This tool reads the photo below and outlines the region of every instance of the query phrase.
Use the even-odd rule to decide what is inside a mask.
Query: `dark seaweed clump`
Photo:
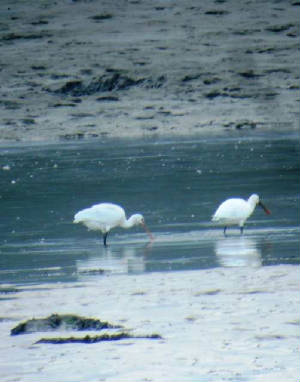
[[[25,322],[19,324],[11,330],[11,335],[16,335],[36,332],[45,331],[52,331],[61,329],[82,331],[87,330],[98,330],[116,328],[121,328],[122,326],[117,325],[113,325],[107,322],[102,321],[97,319],[93,319],[70,314],[62,315],[57,314],[53,314],[48,317],[40,319],[31,319]]]
[[[62,338],[64,337],[50,338],[43,338],[37,341],[36,344],[42,344],[40,343],[49,344],[55,344],[78,343],[85,343],[89,344],[94,343],[106,341],[116,341],[124,339],[163,339],[159,334],[143,335],[132,335],[126,332],[120,332],[122,333],[111,334],[107,334],[96,336],[91,336],[87,335],[87,336],[81,338],[75,337],[70,337]]]
[[[67,330],[75,330],[80,331],[91,330],[114,329],[125,329],[121,326],[111,324],[97,319],[93,319],[70,314],[61,315],[57,314],[53,314],[48,317],[39,319],[31,319],[18,325],[11,330],[11,335],[15,335],[38,332],[45,331],[53,331],[62,329]],[[134,335],[125,330],[116,333],[99,335],[92,335],[94,336],[87,335],[83,337],[64,337],[42,338],[35,343],[38,344],[54,344],[77,343],[84,343],[88,344],[106,341],[116,341],[124,339],[163,339],[159,334],[141,335]]]

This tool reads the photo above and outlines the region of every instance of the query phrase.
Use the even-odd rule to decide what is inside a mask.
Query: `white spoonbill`
[[[107,246],[107,237],[110,230],[115,227],[119,226],[123,228],[130,228],[136,225],[142,225],[149,236],[151,241],[153,240],[153,236],[147,227],[145,223],[144,218],[141,214],[136,214],[132,215],[129,219],[126,219],[126,215],[124,209],[120,206],[110,203],[102,203],[91,206],[93,207],[84,209],[80,211],[75,214],[73,223],[81,223],[86,226],[90,230],[101,231],[103,235],[103,240],[104,246]]]
[[[243,233],[244,225],[247,219],[251,216],[255,209],[256,205],[258,205],[263,208],[266,214],[270,214],[270,212],[264,205],[260,200],[258,194],[253,194],[246,200],[239,198],[231,198],[224,201],[218,208],[212,217],[212,221],[224,225],[224,235],[226,235],[226,230],[228,226],[235,225],[239,225],[241,233]]]

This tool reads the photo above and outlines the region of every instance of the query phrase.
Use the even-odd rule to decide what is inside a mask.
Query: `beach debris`
[[[11,335],[17,335],[38,332],[46,331],[65,330],[75,330],[79,331],[90,330],[99,330],[108,329],[123,328],[119,325],[113,325],[108,322],[102,321],[98,319],[87,318],[71,314],[66,314],[62,315],[58,314],[53,314],[45,318],[36,319],[34,318],[19,324],[11,330]]]
[[[47,338],[43,338],[37,341],[35,344],[56,344],[77,343],[84,343],[88,344],[106,341],[117,341],[127,339],[163,339],[159,334],[143,335],[133,335],[127,332],[119,332],[121,333],[109,334],[105,334],[101,335],[93,336],[88,335],[84,337],[67,337]]]
[[[58,315],[60,314],[53,314],[45,318],[31,319],[19,324],[11,330],[11,336],[39,332],[44,332],[64,330],[77,331],[86,331],[90,330],[97,331],[108,329],[120,329],[119,331],[111,333],[107,333],[100,335],[86,335],[82,337],[76,337],[72,336],[66,337],[61,337],[41,338],[34,344],[54,344],[77,343],[84,343],[88,344],[106,341],[117,341],[125,339],[163,339],[160,335],[155,333],[151,334],[138,334],[136,335],[131,333],[121,325],[115,325],[97,319],[82,317],[71,314]]]

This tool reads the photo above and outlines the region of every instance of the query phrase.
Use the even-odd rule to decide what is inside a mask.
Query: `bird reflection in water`
[[[262,265],[261,254],[260,250],[257,248],[257,244],[255,240],[247,238],[242,236],[238,237],[223,238],[217,241],[215,245],[215,251],[218,261],[221,266],[228,267],[259,267]]]
[[[150,250],[151,252],[152,243],[142,247],[128,245],[124,247],[105,247],[101,255],[97,252],[85,260],[79,260],[76,262],[77,272],[79,276],[92,276],[105,273],[107,274],[142,273],[146,271],[146,257]]]

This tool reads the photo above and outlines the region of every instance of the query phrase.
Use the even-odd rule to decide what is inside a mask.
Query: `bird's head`
[[[142,225],[149,237],[152,242],[154,240],[153,237],[153,236],[147,226],[144,219],[143,215],[139,214],[135,214],[131,216],[130,220],[132,220],[133,225]]]
[[[271,212],[266,207],[260,200],[259,196],[257,194],[253,194],[249,197],[248,201],[254,205],[258,205],[264,210],[267,215],[271,214]]]
[[[248,202],[249,202],[254,205],[257,206],[255,205],[259,204],[260,200],[258,195],[257,194],[253,194],[249,197]]]
[[[132,215],[130,219],[132,220],[134,226],[135,225],[144,225],[145,223],[143,215],[139,214],[136,214]]]

